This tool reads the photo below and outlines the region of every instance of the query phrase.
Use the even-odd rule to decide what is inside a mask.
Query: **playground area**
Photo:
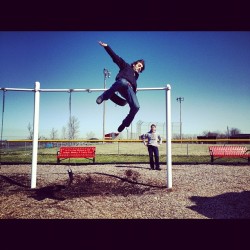
[[[33,140],[23,140],[19,141],[3,140],[1,135],[0,170],[0,219],[141,219],[250,219],[250,177],[249,156],[241,157],[214,159],[210,159],[209,146],[216,144],[229,144],[235,141],[230,140],[211,142],[194,140],[184,141],[173,140],[171,134],[170,86],[159,88],[143,88],[139,90],[166,90],[166,96],[166,137],[162,144],[159,148],[161,171],[149,170],[149,161],[147,149],[140,140],[120,141],[111,140],[107,142],[98,141],[70,140],[39,140],[38,136],[39,130],[38,125],[40,92],[69,92],[71,101],[71,92],[82,92],[103,91],[103,89],[40,89],[40,85],[37,81],[34,89],[18,89],[2,88],[3,91],[24,91],[35,92],[34,105]],[[58,163],[58,152],[62,146],[71,147],[95,147],[95,159],[81,158],[70,158]],[[249,140],[245,140],[245,146],[244,153],[249,150]],[[1,134],[3,135],[3,114]],[[69,100],[70,112],[71,118],[71,104]],[[4,97],[3,99],[3,112],[4,110]]]
[[[250,138],[248,110],[249,102],[247,83],[249,77],[248,34],[227,37],[227,34],[199,35],[160,32],[156,34],[134,32],[129,35],[105,33],[104,39],[117,46],[117,52],[131,59],[141,54],[149,63],[147,67],[143,58],[129,63],[115,53],[108,44],[100,41],[100,33],[60,32],[56,34],[52,32],[14,33],[4,32],[2,36],[3,45],[0,108],[1,112],[0,147],[0,219],[191,219],[250,219]],[[97,41],[106,51],[119,69],[117,76],[116,70],[93,45]],[[139,75],[146,68],[150,69],[145,73],[139,81]],[[127,52],[130,45],[135,52]],[[103,73],[103,84],[101,79],[98,72]],[[129,232],[131,236],[137,237],[136,233]],[[156,232],[154,242],[157,238],[157,228],[153,228]],[[123,238],[129,242],[131,238]],[[153,44],[155,49],[149,49]],[[155,155],[153,163],[153,150]]]
[[[30,189],[31,165],[1,165],[0,174],[0,219],[124,219],[250,219],[250,168],[248,164],[232,165],[209,164],[185,165],[173,165],[173,186],[171,190],[166,188],[166,164],[161,165],[162,171],[149,170],[149,164],[144,164],[70,165],[38,165],[37,172],[37,189]],[[68,174],[69,167],[72,171],[73,177]]]

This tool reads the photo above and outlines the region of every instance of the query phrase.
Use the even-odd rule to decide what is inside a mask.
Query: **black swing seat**
[[[127,103],[127,101],[116,94],[113,94],[110,98],[110,100],[114,102],[116,104],[120,106],[125,106]]]

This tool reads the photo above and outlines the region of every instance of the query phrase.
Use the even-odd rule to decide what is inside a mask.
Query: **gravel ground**
[[[39,165],[37,173],[37,189],[30,189],[30,181],[31,165],[2,165],[0,171],[0,219],[13,219],[17,218],[28,219],[102,219],[163,219],[250,219],[250,165],[244,165],[173,165],[173,187],[171,191],[166,188],[166,165],[162,165],[162,171],[155,171],[149,170],[149,164],[137,164],[133,165],[98,165],[70,166],[74,179],[69,178],[68,170],[69,166],[61,165]]]

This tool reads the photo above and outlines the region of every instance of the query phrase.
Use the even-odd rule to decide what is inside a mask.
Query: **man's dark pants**
[[[122,123],[125,127],[129,127],[140,107],[139,104],[137,97],[132,87],[129,82],[125,79],[123,78],[119,78],[121,79],[117,79],[115,83],[107,90],[102,94],[104,100],[108,100],[115,92],[119,92],[121,95],[121,96],[125,98],[128,103],[130,107],[130,111],[126,118],[124,119]]]
[[[154,169],[154,165],[155,165],[155,169],[159,169],[160,168],[159,163],[159,152],[158,147],[150,145],[148,145],[148,149],[150,161],[150,165],[151,169]],[[154,160],[155,158],[155,162]]]

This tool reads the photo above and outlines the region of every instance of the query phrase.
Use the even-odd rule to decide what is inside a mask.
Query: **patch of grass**
[[[92,146],[96,146],[96,157],[95,162],[98,163],[139,162],[149,163],[149,158],[147,148],[141,143],[106,143],[104,144],[97,144]],[[173,163],[209,163],[211,162],[208,148],[210,144],[182,144],[172,143],[172,159]],[[6,148],[2,148],[0,152],[0,162],[30,163],[32,162],[32,149],[22,148],[19,147],[10,149]],[[38,153],[38,163],[57,164],[56,154],[60,147],[55,147],[53,148],[39,148]],[[227,163],[247,163],[247,159],[235,158],[223,158],[215,160],[214,164]],[[92,159],[78,158],[69,159],[63,160],[62,163],[85,163],[83,164],[93,163]],[[166,162],[166,144],[164,143],[159,148],[160,158],[160,162]]]

